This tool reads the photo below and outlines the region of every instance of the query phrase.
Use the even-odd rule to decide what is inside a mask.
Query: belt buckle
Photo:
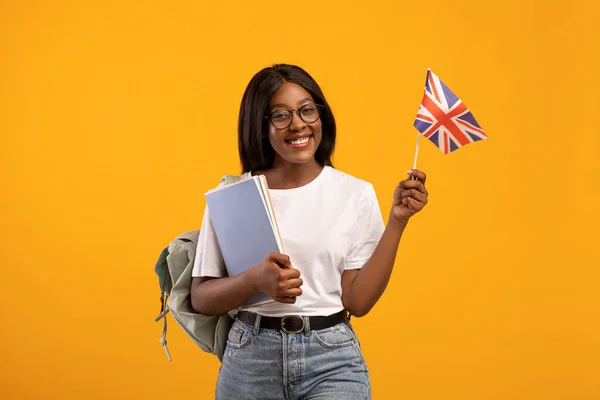
[[[299,333],[303,331],[305,327],[305,322],[303,317],[298,315],[292,315],[290,316],[285,316],[281,318],[281,329],[284,333],[291,334],[295,334]],[[288,319],[292,319],[293,318],[297,318],[301,320],[301,327],[298,329],[293,330],[285,328],[285,324]]]

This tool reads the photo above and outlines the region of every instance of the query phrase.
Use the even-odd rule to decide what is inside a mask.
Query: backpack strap
[[[162,304],[161,308],[163,311],[154,319],[157,323],[162,317],[163,321],[163,326],[162,335],[159,341],[163,347],[168,361],[172,361],[170,353],[167,346],[166,333],[167,335],[167,314],[169,311],[167,303],[168,299],[168,293],[162,293]]]
[[[240,176],[230,175],[224,175],[221,179],[220,184],[225,185],[227,185],[235,183],[239,181],[240,181],[241,177]]]
[[[155,323],[163,319],[163,325],[162,336],[159,341],[162,345],[170,362],[171,358],[167,345],[166,337],[167,327],[167,320],[166,316],[169,311],[167,303],[170,289],[171,289],[172,285],[171,279],[168,270],[167,258],[169,254],[169,249],[167,245],[161,252],[155,266],[155,272],[159,279],[160,292],[161,294],[160,299],[161,307],[159,315],[155,319]]]

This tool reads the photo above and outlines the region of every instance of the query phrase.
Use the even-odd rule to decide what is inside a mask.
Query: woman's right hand
[[[294,304],[296,301],[296,297],[302,294],[301,286],[303,282],[297,269],[292,268],[290,261],[289,256],[279,253],[271,253],[253,268],[253,287],[258,292],[264,292],[274,300],[283,303]]]

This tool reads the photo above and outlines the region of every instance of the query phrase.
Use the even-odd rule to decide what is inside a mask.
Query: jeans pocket
[[[252,332],[248,330],[241,329],[235,325],[230,328],[227,340],[227,347],[234,349],[241,349],[247,346],[251,342]]]
[[[345,323],[341,323],[333,327],[320,330],[315,330],[311,332],[316,342],[322,346],[322,347],[332,349],[348,347],[355,345],[357,341],[355,336],[351,329]]]

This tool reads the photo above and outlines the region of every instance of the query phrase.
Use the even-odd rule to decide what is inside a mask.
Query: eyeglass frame
[[[275,110],[268,115],[263,118],[270,120],[269,121],[275,129],[282,130],[289,128],[293,121],[293,115],[295,111],[301,121],[307,124],[313,124],[321,118],[321,112],[324,108],[324,106],[314,103],[308,103],[298,108],[289,110],[287,109],[279,109]],[[282,128],[276,127],[271,118],[274,113],[284,111],[288,112],[291,116],[290,121],[288,125]],[[300,110],[307,106],[315,106],[318,113],[318,117],[314,121],[310,122],[305,121],[301,115]]]

